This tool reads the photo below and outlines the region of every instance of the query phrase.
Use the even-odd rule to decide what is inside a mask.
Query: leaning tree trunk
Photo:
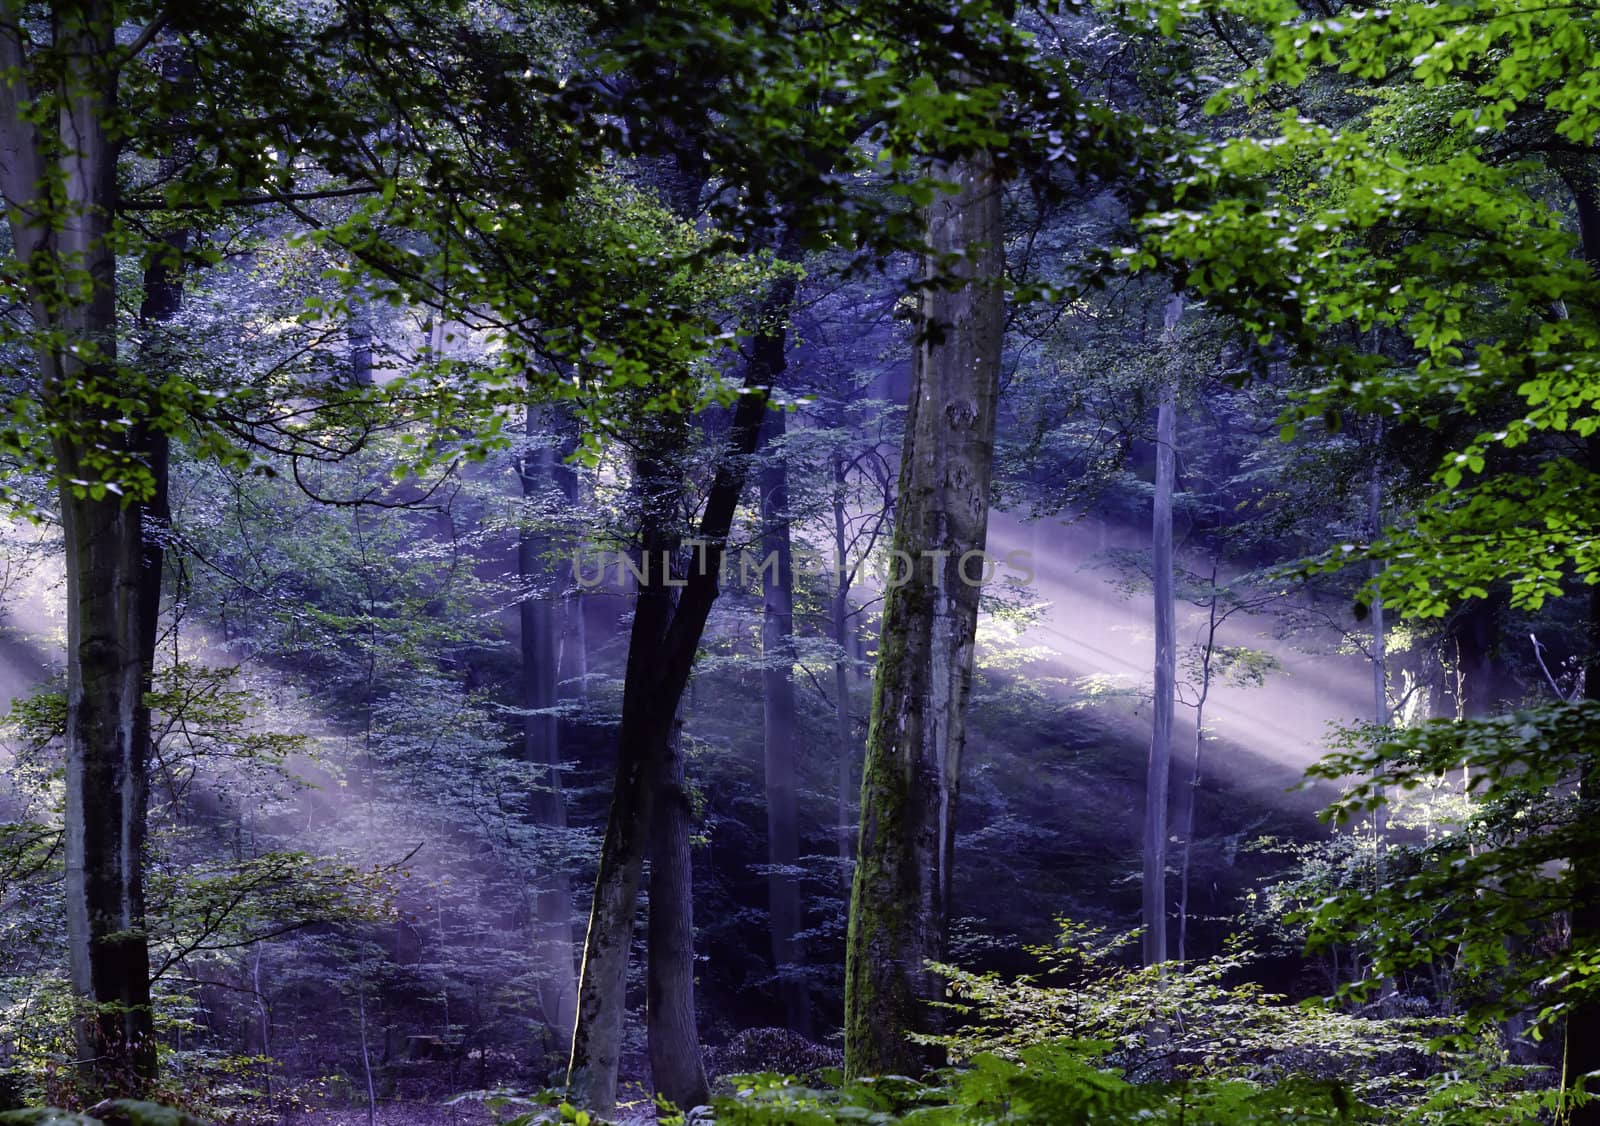
[[[709,1084],[698,1039],[694,1001],[694,938],[691,852],[692,810],[686,784],[682,740],[682,719],[677,718],[664,755],[656,760],[652,783],[651,858],[648,894],[647,1041],[655,1093],[685,1111],[709,1101]]]
[[[665,456],[683,445],[667,443],[635,464],[642,508],[640,520],[643,561],[649,568],[639,585],[625,673],[616,780],[596,880],[579,983],[578,1008],[567,1081],[575,1101],[590,1110],[607,1113],[615,1106],[622,1036],[628,956],[649,831],[653,773],[668,753],[673,723],[718,586],[727,540],[766,410],[771,374],[753,364],[748,370],[699,525],[687,575],[673,580],[661,564],[678,553],[679,539],[675,532],[677,487]],[[692,987],[692,971],[669,976],[673,980]],[[682,1006],[693,1012],[692,998]]]
[[[1143,838],[1142,955],[1145,966],[1161,964],[1168,960],[1166,893],[1169,782],[1171,765],[1171,744],[1176,688],[1176,645],[1172,509],[1175,480],[1175,385],[1170,373],[1164,373],[1158,407],[1152,536],[1155,642],[1153,728],[1148,758]],[[1182,297],[1175,294],[1168,305],[1166,331],[1170,337],[1182,308]]]
[[[677,486],[657,455],[642,453],[635,459],[635,495],[640,507],[640,574],[626,666],[616,774],[594,891],[578,989],[578,1003],[567,1082],[579,1106],[607,1115],[615,1104],[626,1001],[626,974],[648,840],[652,791],[660,761],[666,756],[680,689],[666,700],[668,671],[660,665],[673,615],[672,594],[664,564],[678,552],[671,525],[676,515]]]
[[[1004,315],[1001,192],[991,158],[982,153],[936,170],[939,179],[957,183],[957,192],[932,204],[927,215],[927,240],[940,268],[955,274],[923,289],[903,452],[894,548],[912,561],[907,579],[887,591],[863,778],[859,846],[853,884],[846,954],[845,1045],[847,1075],[914,1073],[928,1060],[905,1034],[935,1027],[935,1012],[925,1003],[943,992],[924,962],[943,957],[950,895],[955,812],[985,544]]]
[[[142,879],[150,727],[145,695],[149,691],[160,583],[162,537],[145,538],[145,526],[164,522],[166,489],[166,438],[113,401],[139,390],[116,365],[117,312],[113,236],[117,152],[106,125],[116,111],[114,17],[108,5],[93,2],[59,20],[57,44],[63,71],[56,120],[33,118],[44,92],[30,90],[18,5],[0,2],[0,177],[17,261],[38,280],[29,295],[29,311],[40,338],[41,393],[59,485],[67,575],[65,881],[70,976],[82,1007],[75,1021],[80,1075],[90,1093],[138,1093],[155,1079],[156,1067]],[[65,273],[84,279],[65,296],[44,291]],[[40,194],[49,183],[58,185],[61,201]]]
[[[809,1038],[811,1031],[809,995],[803,974],[804,942],[799,936],[803,923],[795,753],[796,706],[793,679],[793,574],[788,505],[788,476],[781,442],[786,429],[784,412],[772,411],[766,421],[767,458],[761,470],[760,511],[762,525],[763,641],[762,673],[768,848],[769,931],[775,970],[788,1028]],[[754,346],[775,349],[781,360],[784,339],[763,331]]]

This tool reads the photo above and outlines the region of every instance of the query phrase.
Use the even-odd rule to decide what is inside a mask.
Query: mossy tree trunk
[[[845,1046],[847,1075],[917,1073],[928,1060],[905,1033],[935,1027],[935,1012],[925,1004],[943,992],[924,962],[944,956],[957,799],[986,531],[1004,317],[1001,191],[991,160],[981,153],[935,170],[936,178],[959,186],[929,207],[926,234],[942,281],[923,290],[902,461],[894,545],[900,565],[886,596],[863,778],[859,842],[853,883],[846,958]]]

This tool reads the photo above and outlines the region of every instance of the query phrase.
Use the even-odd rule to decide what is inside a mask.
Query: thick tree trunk
[[[763,589],[762,666],[765,788],[767,801],[769,926],[773,960],[788,1029],[811,1036],[810,1002],[804,974],[804,942],[798,937],[803,925],[795,751],[796,704],[793,682],[793,575],[788,506],[788,474],[781,445],[786,429],[785,414],[773,410],[766,419],[765,430],[768,454],[761,470],[762,572]],[[764,333],[755,344],[773,351],[781,364],[784,339]]]
[[[16,258],[46,278],[72,272],[85,280],[65,297],[33,292],[29,310],[40,337],[41,396],[54,430],[51,441],[59,487],[67,576],[65,890],[71,982],[84,1007],[75,1021],[80,1074],[88,1094],[139,1093],[155,1079],[156,1067],[142,879],[150,725],[144,694],[150,689],[164,537],[144,533],[166,521],[166,440],[139,418],[129,423],[122,408],[100,405],[111,394],[127,395],[130,383],[117,366],[117,315],[112,220],[116,197],[116,148],[106,128],[117,107],[112,11],[98,2],[57,18],[57,47],[64,70],[58,121],[41,127],[24,112],[33,103],[17,6],[0,2],[0,176]],[[57,163],[62,203],[39,197]],[[120,480],[130,464],[146,468],[144,482]],[[109,435],[115,463],[104,461]]]
[[[1175,480],[1175,385],[1169,375],[1161,386],[1157,422],[1152,541],[1155,642],[1153,726],[1147,765],[1146,800],[1143,835],[1142,953],[1144,965],[1157,965],[1168,960],[1166,894],[1169,782],[1171,766],[1171,744],[1176,684],[1176,646],[1172,509]],[[1168,306],[1166,332],[1170,336],[1182,311],[1182,299],[1175,294]]]
[[[141,529],[147,515],[158,520],[166,489],[161,481],[159,498],[149,505],[77,498],[68,485],[62,491],[62,522],[67,560],[66,876],[67,921],[73,989],[89,1007],[78,1023],[77,1046],[86,1085],[96,1094],[137,1092],[154,1079],[156,1066],[142,878],[148,795],[149,712],[143,697],[149,691],[159,593],[161,546],[157,539],[146,540]],[[64,475],[79,472],[77,450],[62,440],[56,450]],[[152,439],[148,453],[164,477],[164,443]]]
[[[567,814],[560,773],[561,755],[557,684],[562,612],[561,567],[550,559],[555,547],[550,536],[530,528],[519,536],[517,563],[522,596],[519,611],[524,760],[544,770],[529,796],[529,814],[536,825],[559,831],[567,829]],[[573,965],[570,889],[564,872],[548,870],[533,874],[537,953],[546,970],[541,977],[540,1000],[545,1019],[563,1042],[573,1034],[577,1006],[576,981]],[[558,470],[556,450],[547,441],[525,455],[518,468],[523,497],[533,504],[530,517],[537,520],[548,491],[555,488]],[[531,404],[526,411],[525,432],[531,442],[540,436],[539,414]]]
[[[954,845],[954,822],[983,563],[1004,317],[1001,190],[986,153],[937,170],[940,179],[958,183],[958,191],[930,206],[927,238],[934,254],[956,256],[959,284],[930,286],[923,291],[902,462],[894,543],[904,583],[892,582],[887,592],[862,787],[860,832],[847,939],[845,1019],[846,1072],[851,1076],[918,1072],[928,1058],[905,1038],[908,1031],[934,1028],[936,1013],[925,1004],[943,992],[924,962],[943,957]]]
[[[709,1084],[697,1035],[694,984],[694,940],[691,855],[692,811],[686,785],[682,741],[682,720],[677,719],[664,754],[657,759],[653,773],[651,857],[648,898],[647,1037],[653,1084],[657,1093],[684,1111],[709,1101]]]

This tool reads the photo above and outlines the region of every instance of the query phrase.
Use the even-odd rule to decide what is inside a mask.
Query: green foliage
[[[1069,1040],[1041,1043],[1024,1050],[1015,1060],[986,1054],[975,1057],[967,1068],[943,1072],[929,1084],[894,1078],[863,1081],[835,1091],[805,1088],[784,1077],[769,1075],[742,1078],[737,1097],[714,1099],[714,1121],[735,1126],[826,1126],[839,1123],[969,1126],[1080,1126],[1146,1123],[1194,1124],[1221,1126],[1247,1122],[1316,1123],[1372,1121],[1371,1113],[1338,1084],[1294,1079],[1266,1087],[1246,1081],[1131,1083],[1113,1071],[1096,1065],[1106,1046]]]
[[[1214,113],[1264,97],[1278,107],[1270,117],[1251,117],[1243,134],[1195,144],[1195,175],[1179,189],[1185,206],[1144,216],[1144,244],[1129,253],[1135,265],[1164,264],[1230,314],[1266,348],[1288,343],[1310,384],[1283,420],[1286,437],[1305,427],[1336,429],[1351,410],[1450,435],[1424,504],[1379,541],[1346,540],[1320,559],[1324,570],[1371,558],[1387,563],[1371,584],[1393,610],[1434,618],[1499,582],[1509,583],[1513,606],[1536,609],[1574,580],[1594,577],[1592,465],[1564,448],[1558,434],[1583,439],[1596,430],[1597,285],[1588,256],[1598,232],[1574,232],[1570,215],[1590,206],[1588,174],[1562,153],[1590,142],[1600,118],[1588,59],[1596,33],[1593,13],[1488,0],[1444,7],[1417,2],[1333,16],[1282,4],[1179,3],[1138,8],[1167,34],[1198,34],[1202,19],[1252,22],[1265,42],[1257,62],[1225,80],[1209,106]],[[1350,85],[1350,79],[1385,83],[1378,92]]]
[[[1463,1030],[1440,1029],[1439,1039],[1467,1043],[1478,1030],[1529,1008],[1536,1012],[1536,1028],[1547,1029],[1574,1007],[1594,999],[1600,952],[1592,936],[1560,933],[1558,922],[1582,900],[1596,843],[1591,799],[1580,799],[1576,783],[1589,772],[1600,713],[1588,702],[1553,705],[1481,720],[1458,722],[1436,721],[1404,731],[1349,733],[1342,748],[1312,769],[1313,777],[1353,781],[1327,812],[1328,819],[1344,824],[1389,800],[1389,794],[1439,784],[1462,795],[1455,817],[1435,817],[1420,840],[1401,838],[1387,850],[1381,878],[1331,888],[1326,898],[1307,904],[1301,916],[1313,945],[1362,941],[1372,960],[1361,980],[1342,986],[1341,993],[1358,996],[1370,993],[1383,975],[1416,974],[1442,964],[1454,977],[1453,998],[1466,1009]]]

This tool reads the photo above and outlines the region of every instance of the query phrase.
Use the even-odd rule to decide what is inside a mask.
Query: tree
[[[787,424],[782,409],[770,412],[765,424],[766,457],[760,474],[760,500],[763,600],[762,631],[762,675],[768,843],[769,922],[775,970],[789,1028],[809,1037],[811,1030],[810,994],[800,970],[804,960],[803,923],[795,753],[797,713],[792,675],[794,666],[794,568],[790,533],[789,476],[783,440]],[[767,309],[752,348],[766,357],[767,370],[782,371],[787,331],[769,324],[776,317],[787,317],[787,310]]]
[[[568,1082],[583,1104],[604,1111],[614,1105],[621,1043],[627,963],[644,859],[649,845],[654,787],[682,776],[671,747],[677,712],[717,590],[726,544],[766,408],[770,374],[753,366],[748,372],[694,537],[692,565],[677,579],[670,571],[684,543],[677,519],[682,486],[671,455],[680,444],[668,434],[640,448],[634,463],[641,575],[629,641],[616,774],[586,940]],[[680,1074],[656,1074],[656,1083],[664,1097],[691,1106],[705,1081],[697,1043],[676,1044],[677,1057],[664,1061]]]
[[[928,1028],[930,1013],[923,1007],[941,991],[924,962],[942,957],[952,874],[954,827],[988,510],[1004,317],[1001,185],[992,157],[977,153],[935,171],[957,189],[931,205],[927,217],[931,267],[950,270],[948,278],[931,284],[921,296],[893,543],[894,558],[906,562],[887,592],[863,776],[860,838],[852,891],[846,966],[846,1072],[851,1075],[916,1072],[921,1053],[904,1038],[907,1030]]]
[[[1586,199],[1600,114],[1585,59],[1592,50],[1594,23],[1587,8],[1556,14],[1489,0],[1447,13],[1421,4],[1398,5],[1370,21],[1303,13],[1292,5],[1262,5],[1270,47],[1235,89],[1213,98],[1212,109],[1303,84],[1314,69],[1355,82],[1384,78],[1389,89],[1365,112],[1332,129],[1285,113],[1267,141],[1244,137],[1207,148],[1210,173],[1187,218],[1173,211],[1149,219],[1151,242],[1183,263],[1191,282],[1235,313],[1263,343],[1282,339],[1320,380],[1289,418],[1291,424],[1358,411],[1436,429],[1464,419],[1475,431],[1444,454],[1424,502],[1369,543],[1341,543],[1325,561],[1329,567],[1362,559],[1381,563],[1362,599],[1392,616],[1427,619],[1503,597],[1511,608],[1532,610],[1580,583],[1594,588],[1595,489],[1587,446],[1595,433],[1596,258],[1588,253],[1593,198]],[[1568,910],[1573,934],[1543,1018],[1565,1017],[1574,1088],[1587,1087],[1599,1007],[1582,969],[1595,947],[1596,848],[1585,834],[1518,829],[1515,808],[1545,799],[1506,771],[1592,790],[1593,759],[1566,740],[1580,737],[1566,712],[1524,716],[1520,745],[1532,764],[1512,766],[1503,717],[1386,736],[1389,750],[1339,760],[1382,775],[1357,787],[1365,807],[1382,803],[1382,785],[1418,785],[1452,756],[1486,772],[1481,826],[1465,867],[1498,898],[1531,895],[1544,910]],[[1418,953],[1396,889],[1437,909],[1438,895],[1421,875],[1386,872],[1381,892],[1362,912],[1395,944],[1380,957],[1380,973],[1403,969]],[[1516,908],[1457,900],[1451,927],[1480,928],[1461,944],[1469,960],[1505,960],[1504,939],[1526,936],[1531,923]],[[1522,865],[1541,864],[1560,848],[1565,875],[1547,881]],[[1374,327],[1399,341],[1379,357],[1359,345]],[[1201,9],[1176,4],[1158,17],[1169,32]],[[1503,987],[1515,1005],[1528,999],[1520,968]],[[1600,1121],[1600,1100],[1590,1099],[1573,1121]],[[1290,191],[1289,179],[1315,169],[1313,188]],[[1477,1007],[1478,1020],[1507,1014],[1503,1004]],[[1453,859],[1473,833],[1463,832],[1443,850]],[[1552,178],[1570,193],[1553,208]],[[1590,636],[1582,660],[1593,662],[1598,639]]]
[[[406,391],[396,386],[381,394],[319,378],[290,385],[281,369],[257,386],[191,378],[164,355],[125,359],[117,271],[119,256],[180,271],[187,248],[164,231],[146,235],[133,216],[172,210],[210,224],[232,207],[269,206],[376,191],[377,180],[396,185],[394,170],[365,143],[377,110],[361,100],[393,74],[375,71],[367,84],[340,85],[338,69],[396,27],[334,10],[319,15],[224,5],[164,12],[91,0],[44,9],[20,2],[0,7],[0,174],[15,265],[3,287],[22,315],[5,319],[0,338],[32,349],[38,371],[0,441],[8,453],[55,482],[68,562],[67,907],[75,990],[86,1000],[78,1053],[90,1090],[141,1090],[155,1074],[142,881],[149,719],[146,703],[159,610],[169,446],[180,435],[198,451],[236,466],[248,464],[247,444],[325,461],[364,444],[373,431],[466,406],[459,384],[440,397],[436,370]],[[277,394],[297,397],[305,406],[288,426],[274,408]],[[425,101],[416,84],[387,92],[417,108]],[[494,416],[483,414],[479,450],[494,442]],[[361,182],[324,188],[330,169]],[[430,466],[441,449],[423,449],[410,468]],[[141,159],[155,165],[157,180],[140,179]],[[322,183],[297,192],[301,172]],[[214,251],[195,251],[190,261],[214,262]],[[170,39],[180,61],[154,46]]]
[[[567,827],[567,812],[561,777],[561,747],[557,697],[561,625],[563,568],[548,559],[555,547],[550,536],[536,529],[550,517],[536,508],[552,507],[544,491],[556,488],[561,499],[567,500],[572,487],[561,479],[573,477],[574,470],[566,461],[575,451],[575,442],[554,443],[541,432],[539,412],[532,404],[526,407],[525,430],[530,445],[516,467],[524,499],[536,510],[525,517],[536,526],[523,528],[517,546],[517,575],[523,588],[518,602],[523,716],[523,756],[542,771],[529,800],[529,813],[537,824],[560,831]],[[542,999],[547,1019],[561,1041],[569,1040],[576,1016],[576,979],[572,967],[572,911],[568,878],[561,871],[536,874],[540,887],[535,896],[542,952],[554,969]]]
[[[1158,965],[1168,960],[1166,903],[1169,781],[1171,773],[1173,716],[1176,700],[1177,660],[1173,547],[1173,497],[1176,475],[1176,372],[1163,374],[1159,391],[1152,533],[1152,550],[1155,638],[1153,729],[1148,757],[1145,796],[1143,869],[1143,927],[1142,954],[1145,965]],[[1182,294],[1173,294],[1164,313],[1164,342],[1169,353],[1176,351],[1173,339],[1183,307]]]
[[[92,1088],[139,1090],[155,1076],[156,1060],[150,998],[143,879],[150,684],[163,545],[144,528],[159,521],[164,505],[167,438],[134,393],[131,413],[117,363],[118,322],[114,223],[118,143],[111,121],[118,108],[116,18],[110,4],[90,4],[61,11],[48,49],[59,69],[59,84],[46,84],[23,7],[9,3],[0,11],[0,176],[21,282],[7,287],[26,304],[38,358],[42,413],[47,420],[68,562],[67,710],[67,914],[73,985],[88,1009],[79,1024],[78,1055]],[[120,481],[131,465],[140,471],[133,488]]]

